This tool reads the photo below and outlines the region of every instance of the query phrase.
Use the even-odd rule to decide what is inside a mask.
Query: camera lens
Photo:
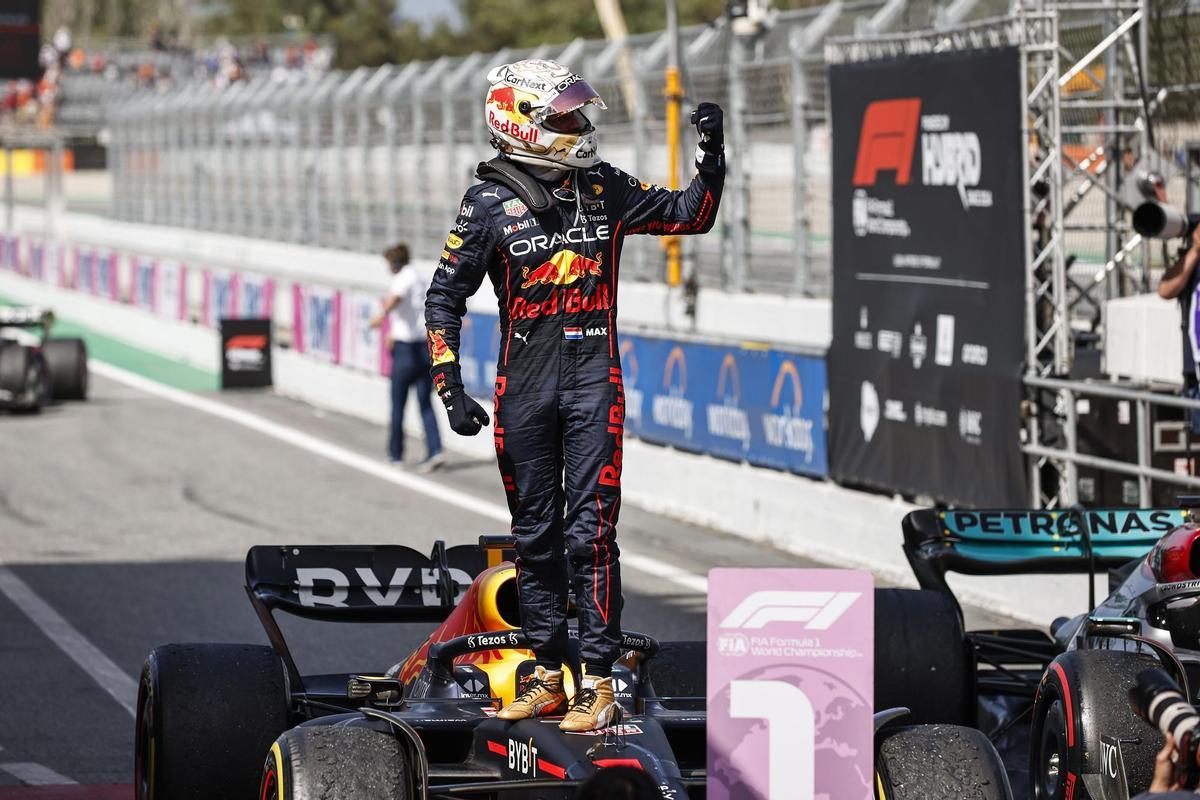
[[[1173,679],[1163,669],[1151,668],[1139,673],[1134,687],[1130,688],[1130,700],[1135,712],[1163,733],[1173,735],[1178,742],[1186,734],[1195,731],[1200,724],[1200,716],[1195,708],[1181,692]]]

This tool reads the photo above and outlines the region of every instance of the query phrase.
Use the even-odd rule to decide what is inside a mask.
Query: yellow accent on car
[[[271,755],[275,763],[277,790],[277,800],[285,800],[285,792],[284,788],[285,774],[283,765],[281,749],[278,740],[271,747]]]

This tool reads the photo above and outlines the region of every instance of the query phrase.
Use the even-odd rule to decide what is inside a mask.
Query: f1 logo
[[[853,181],[853,186],[871,186],[875,184],[878,172],[882,170],[895,170],[895,185],[905,185],[910,182],[914,150],[916,142],[921,102],[921,98],[901,98],[875,101],[868,105],[864,113]]]
[[[821,630],[828,629],[861,595],[856,592],[805,591],[759,591],[747,596],[720,624],[720,628],[759,629],[772,622],[806,622],[805,629]]]

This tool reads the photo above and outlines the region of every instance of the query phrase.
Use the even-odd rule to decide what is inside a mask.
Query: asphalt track
[[[200,394],[200,409],[129,382],[94,376],[91,401],[57,406],[36,417],[0,416],[0,800],[131,797],[134,682],[147,652],[160,643],[194,641],[267,643],[243,592],[243,554],[250,545],[269,543],[401,543],[426,552],[436,537],[453,544],[472,542],[481,533],[505,530],[494,511],[504,504],[494,463],[457,458],[426,480],[388,479],[382,460],[383,432],[374,426],[263,393]],[[672,639],[704,638],[703,577],[712,566],[816,566],[797,557],[625,506],[618,539],[631,554],[625,565],[625,627]],[[284,626],[302,671],[380,670],[395,662],[422,638],[429,626],[326,624],[292,620]],[[997,618],[968,610],[971,626],[1004,624]],[[302,432],[308,448],[270,432]],[[314,453],[314,442],[342,455]],[[256,429],[238,421],[243,417],[260,421]],[[412,456],[421,453],[420,442],[408,443]]]

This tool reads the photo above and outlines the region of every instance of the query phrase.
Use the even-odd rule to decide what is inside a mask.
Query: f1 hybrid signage
[[[874,632],[873,582],[870,573],[840,570],[762,569],[714,569],[709,575],[707,687],[708,793],[709,800],[814,800],[818,798],[860,799],[872,797],[873,756]]]
[[[833,339],[829,359],[831,473],[841,481],[968,505],[1020,505],[1027,495],[1019,446],[1020,375],[1023,361],[1024,266],[1023,187],[1019,59],[1015,47],[983,51],[934,54],[830,67],[833,138]]]

